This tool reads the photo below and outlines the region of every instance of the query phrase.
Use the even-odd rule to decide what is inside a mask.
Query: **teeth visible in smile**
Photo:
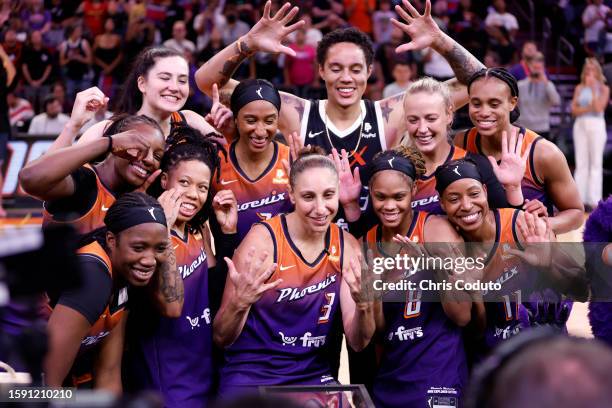
[[[472,214],[461,217],[464,222],[471,222],[477,219],[479,214],[480,213],[476,213]]]
[[[339,91],[342,92],[352,92],[354,88],[339,88]]]
[[[179,98],[177,96],[169,95],[164,95],[163,98],[169,101],[174,102],[178,101]]]
[[[193,210],[197,207],[195,205],[188,203],[183,203],[182,202],[181,207],[186,209],[189,210]]]
[[[149,172],[145,169],[135,164],[132,165],[141,176],[146,177],[148,176]]]
[[[416,139],[420,141],[421,142],[428,142],[432,140],[433,138],[434,137],[430,135],[428,136],[416,136]]]

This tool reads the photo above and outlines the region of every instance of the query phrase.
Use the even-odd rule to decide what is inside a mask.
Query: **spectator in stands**
[[[18,41],[17,36],[17,32],[13,29],[9,28],[9,29],[5,31],[4,38],[2,44],[4,51],[12,61],[16,68],[20,66],[22,54],[22,43]]]
[[[311,16],[308,14],[303,14],[300,19],[304,21],[303,27],[306,31],[306,36],[305,43],[310,45],[316,48],[320,40],[322,39],[323,35],[319,28],[313,26]],[[288,37],[291,41],[295,41],[295,32],[289,35]]]
[[[487,33],[491,36],[490,41],[492,47],[500,56],[502,64],[507,64],[511,61],[514,51],[514,42],[515,36],[519,28],[518,22],[515,16],[506,11],[506,4],[505,0],[494,0],[492,4],[493,5],[485,19],[485,26]]]
[[[7,156],[8,150],[7,151],[8,141],[11,131],[9,117],[9,110],[6,97],[8,90],[12,85],[16,75],[16,70],[10,58],[0,44],[0,131],[0,168],[1,170]],[[3,207],[2,202],[2,194],[1,194],[3,183],[2,171],[0,171],[0,218],[6,217],[6,212]]]
[[[107,15],[107,10],[108,4],[106,0],[85,0],[79,9],[83,15],[83,22],[92,38],[102,33],[104,28],[103,25]]]
[[[372,34],[372,14],[376,8],[376,0],[343,0],[344,8],[348,23],[365,33],[371,36]]]
[[[30,102],[26,99],[18,97],[14,92],[9,92],[6,97],[9,110],[9,119],[11,127],[12,128],[22,132],[26,131],[28,127],[30,119],[35,115],[34,111]]]
[[[91,84],[90,70],[92,61],[92,55],[89,43],[82,35],[82,28],[79,24],[75,24],[66,28],[66,40],[59,46],[59,59],[60,65],[64,70],[64,77],[66,81],[67,89],[67,95],[70,100],[74,99],[76,92],[80,90],[87,89]]]
[[[211,33],[209,42],[205,48],[201,50],[198,56],[198,61],[202,63],[206,62],[213,56],[222,50],[225,46],[224,47],[222,36],[219,30],[216,27]]]
[[[373,39],[375,44],[382,44],[391,40],[392,30],[391,18],[397,18],[396,13],[391,8],[391,0],[381,0],[380,2],[379,9],[373,13],[372,19],[373,33]]]
[[[341,1],[327,0],[314,0],[312,12],[312,22],[314,26],[320,29],[323,34],[325,34],[333,29],[332,26],[338,26],[338,24],[346,24],[343,18],[344,16],[344,7]]]
[[[483,24],[481,19],[475,10],[471,0],[461,0],[455,13],[451,15],[450,22],[450,30],[453,37],[476,57],[480,59],[484,58],[485,50],[485,46],[483,39],[487,35],[482,28]]]
[[[232,43],[242,36],[246,34],[250,29],[249,25],[241,20],[238,19],[238,13],[234,4],[226,6],[225,14],[226,22],[221,26],[220,30],[222,34],[224,45],[228,45]]]
[[[535,55],[539,52],[536,44],[532,41],[526,41],[523,45],[521,52],[521,60],[516,64],[509,68],[509,72],[519,81],[526,78],[530,75],[529,64],[529,60],[535,57]]]
[[[172,29],[172,38],[164,42],[163,45],[169,48],[175,49],[177,51],[183,54],[187,57],[186,53],[193,54],[195,53],[195,44],[191,40],[187,39],[187,29],[184,21],[180,20],[174,23]]]
[[[106,95],[111,98],[114,96],[117,83],[122,81],[119,70],[123,56],[121,46],[121,37],[115,31],[115,24],[113,18],[107,18],[104,24],[104,32],[95,38],[93,48],[93,60],[96,73],[98,88]]]
[[[153,45],[155,37],[155,25],[144,17],[140,17],[132,23],[128,24],[128,27],[126,33],[124,50],[125,62],[125,66],[130,66],[134,58],[144,49],[152,45]]]
[[[606,20],[611,13],[611,9],[606,5],[603,4],[603,0],[592,0],[592,3],[586,7],[582,15],[582,22],[584,26],[584,42],[587,53],[591,56],[601,57],[605,48],[606,34]]]
[[[69,9],[65,2],[63,5],[61,0],[51,0],[50,12],[51,16],[51,23],[50,28],[44,35],[44,45],[50,49],[56,49],[65,40],[64,33],[64,28],[63,26],[72,15],[72,10]]]
[[[34,30],[39,31],[43,34],[47,32],[51,27],[51,12],[45,9],[43,0],[30,0],[26,3],[26,7],[21,11],[21,17],[25,24],[29,32]]]
[[[520,98],[518,103],[521,114],[517,122],[520,126],[525,127],[534,131],[545,138],[550,140],[550,107],[559,105],[561,100],[553,82],[548,80],[545,69],[544,55],[538,51],[529,61],[528,66],[529,77],[518,81],[518,86]]]
[[[43,97],[49,92],[49,85],[53,68],[54,62],[52,55],[43,46],[43,39],[41,31],[31,31],[29,44],[25,48],[23,52],[23,63],[21,67],[24,81],[24,90],[26,98],[31,102],[38,112]]]
[[[428,47],[422,50],[422,56],[424,74],[442,82],[454,77],[454,73],[449,64],[443,56],[431,48]]]
[[[213,0],[204,4],[199,14],[196,15],[193,21],[193,28],[197,35],[196,42],[196,48],[198,52],[202,52],[208,45],[211,40],[213,31],[218,29],[224,22],[224,18],[221,13],[221,9],[217,0]]]
[[[52,95],[59,100],[62,107],[62,112],[68,112],[72,110],[72,106],[69,102],[66,97],[66,87],[62,81],[58,80],[52,84],[51,89],[51,95]]]
[[[415,73],[417,68],[416,63],[420,58],[420,56],[417,57],[418,53],[414,53],[411,51],[398,54],[395,53],[395,49],[400,45],[405,42],[405,37],[403,31],[397,27],[393,25],[390,42],[380,44],[375,53],[374,60],[374,73],[377,78],[384,78],[384,84],[388,84],[394,81],[392,74],[395,63],[401,59],[412,65],[412,69]]]
[[[56,97],[50,95],[45,98],[43,105],[44,110],[45,111],[37,115],[32,119],[28,132],[28,134],[37,135],[59,135],[69,119],[68,115],[62,113],[62,106],[60,102]]]
[[[306,92],[309,86],[316,86],[317,77],[316,48],[305,43],[306,37],[306,29],[302,27],[296,31],[296,39],[295,43],[290,44],[289,48],[293,49],[296,53],[295,58],[286,54],[284,65],[284,78],[285,86],[291,86],[296,88],[296,95],[308,99]]]
[[[489,68],[501,67],[501,62],[500,57],[498,53],[492,50],[487,50],[485,54],[483,62],[486,67]]]
[[[602,198],[603,178],[603,154],[607,138],[606,125],[604,115],[604,111],[608,103],[610,91],[605,81],[600,64],[595,58],[587,58],[582,70],[580,82],[575,89],[571,106],[572,114],[575,118],[573,129],[576,169],[574,175],[580,196],[587,210],[592,210]]]
[[[394,65],[392,74],[395,81],[389,84],[384,88],[383,93],[383,98],[390,97],[405,91],[411,83],[415,73],[412,68],[412,64],[404,60],[399,59]]]

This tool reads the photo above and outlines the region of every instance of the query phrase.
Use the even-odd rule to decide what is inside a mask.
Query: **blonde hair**
[[[597,59],[592,57],[586,58],[586,59],[581,72],[580,79],[581,84],[585,84],[585,73],[586,69],[589,64],[594,67],[596,72],[595,74],[598,80],[602,83],[607,83],[605,76],[603,75],[603,71],[601,66]]]
[[[455,109],[452,101],[450,90],[446,83],[438,81],[430,77],[423,77],[411,83],[407,89],[404,96],[404,103],[409,96],[419,93],[439,94],[443,100],[446,108],[452,112]]]

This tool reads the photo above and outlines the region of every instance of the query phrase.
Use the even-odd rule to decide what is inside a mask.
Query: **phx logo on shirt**
[[[283,169],[277,169],[276,172],[275,176],[272,180],[273,184],[288,184],[289,181]]]

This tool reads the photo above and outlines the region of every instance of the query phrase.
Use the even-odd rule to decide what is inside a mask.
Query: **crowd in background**
[[[45,0],[1,0],[0,4],[1,44],[15,65],[17,73],[9,99],[11,125],[21,131],[27,131],[34,115],[43,113],[30,133],[56,133],[64,124],[76,91],[96,84],[112,101],[134,56],[147,46],[162,44],[178,50],[187,56],[193,71],[225,46],[245,34],[260,16],[264,1],[218,0]],[[442,80],[453,76],[447,62],[433,50],[395,55],[394,48],[405,40],[404,34],[390,23],[397,0],[298,0],[293,3],[309,13],[301,16],[306,22],[305,26],[291,37],[290,47],[298,54],[291,58],[258,53],[240,68],[235,77],[239,79],[258,77],[267,79],[281,88],[303,97],[322,97],[316,64],[315,48],[322,35],[336,28],[352,25],[371,36],[376,48],[374,71],[370,77],[367,98],[378,99],[404,90],[414,78],[424,74]],[[517,35],[520,29],[517,17],[509,12],[505,1],[438,0],[433,2],[432,13],[440,27],[487,65],[511,67],[518,80],[528,76],[531,60],[538,51],[534,44],[521,54]],[[603,58],[606,49],[607,17],[609,8],[597,0],[588,6],[581,1],[546,1],[557,27],[566,27],[568,32],[583,26],[584,34],[577,32],[576,39],[584,38],[584,48]],[[192,84],[189,109],[201,112],[209,108],[211,101]],[[543,74],[536,80],[545,81],[544,69],[534,68]],[[272,8],[278,8],[282,2],[274,0]],[[422,1],[416,0],[417,8],[423,7]],[[542,53],[536,62],[544,62]],[[538,131],[548,132],[546,125]],[[557,99],[550,91],[552,102]]]

